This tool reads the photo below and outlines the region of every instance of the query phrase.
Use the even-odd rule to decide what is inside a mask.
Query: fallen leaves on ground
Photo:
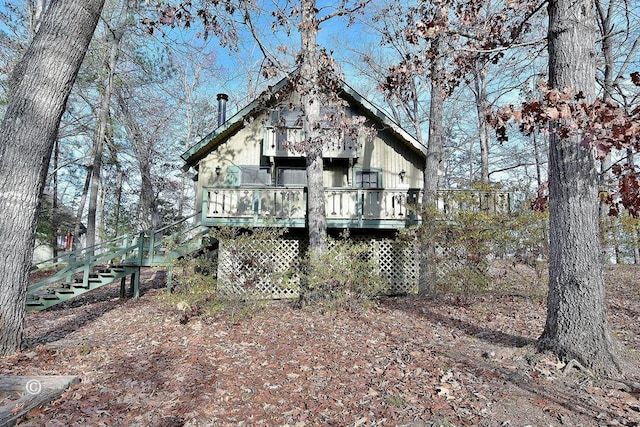
[[[544,327],[545,311],[543,290],[536,296],[505,292],[463,297],[445,296],[429,301],[409,297],[385,298],[376,308],[358,313],[327,312],[294,308],[286,302],[272,302],[249,317],[232,320],[226,317],[195,319],[181,325],[179,310],[160,304],[155,296],[164,290],[164,272],[148,270],[143,277],[142,296],[137,300],[117,298],[118,286],[114,284],[46,311],[27,314],[26,337],[31,346],[16,355],[0,359],[3,375],[77,375],[83,381],[46,407],[28,414],[19,424],[26,426],[212,426],[216,425],[287,426],[456,426],[479,425],[487,426],[636,425],[640,422],[639,396],[624,390],[620,383],[593,379],[578,370],[564,371],[564,364],[550,356],[535,353],[534,343]],[[633,360],[638,350],[640,303],[639,267],[608,269],[611,326]]]

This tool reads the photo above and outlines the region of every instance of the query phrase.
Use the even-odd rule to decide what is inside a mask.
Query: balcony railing
[[[265,137],[263,143],[263,155],[271,157],[304,157],[304,153],[296,151],[289,147],[290,143],[294,143],[301,142],[304,138],[303,130],[294,128],[283,130],[278,130],[275,128],[267,128],[265,132]],[[358,148],[356,142],[347,137],[331,140],[323,150],[323,158],[358,158]]]
[[[229,225],[306,227],[306,188],[274,187],[233,188],[227,187],[206,187],[203,193],[203,225]],[[325,191],[325,206],[327,226],[341,228],[400,228],[419,222],[420,217],[416,209],[422,198],[422,192],[418,190],[396,189],[374,189],[328,188]],[[462,209],[478,211],[482,210],[493,213],[508,213],[511,208],[511,198],[508,192],[452,190],[438,191],[438,208],[445,215]]]

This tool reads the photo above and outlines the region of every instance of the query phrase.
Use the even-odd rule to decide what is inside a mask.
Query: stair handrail
[[[63,265],[56,273],[29,286],[29,292],[34,292],[48,285],[64,280],[71,281],[72,275],[83,273],[83,283],[86,287],[90,272],[96,265],[107,264],[113,264],[114,260],[119,259],[119,264],[141,266],[145,250],[148,251],[150,264],[154,262],[155,252],[162,243],[161,239],[156,241],[155,237],[167,230],[193,218],[199,214],[194,214],[156,230],[142,231],[137,234],[127,234],[115,237],[92,246],[70,251],[56,257],[33,264],[31,273],[45,268],[40,265],[49,268],[56,268]],[[174,233],[168,237],[175,237],[184,235],[201,226],[197,221],[186,230]],[[149,241],[149,245],[145,245],[146,236],[153,236]],[[193,236],[186,240],[192,240]]]
[[[164,257],[157,258],[157,254],[163,249],[167,239],[175,239],[186,235],[197,228],[201,227],[200,221],[195,221],[185,230],[180,230],[166,236],[163,234],[168,230],[197,217],[200,214],[196,213],[155,230],[144,230],[140,232],[138,236],[141,246],[140,251],[135,258],[140,265],[144,264],[148,266],[163,264]],[[194,238],[190,235],[185,241],[186,242]],[[147,256],[145,258],[145,252]]]
[[[31,272],[43,269],[51,268],[61,264],[67,264],[70,260],[74,260],[83,257],[83,253],[98,252],[105,247],[117,247],[126,246],[126,244],[118,244],[118,242],[133,241],[138,240],[142,232],[146,235],[150,234],[150,230],[143,230],[141,231],[117,236],[109,240],[101,242],[89,247],[81,248],[72,251],[68,251],[51,258],[37,262],[32,264]],[[151,230],[155,235],[176,226],[193,218],[198,214],[196,213],[156,230]],[[201,226],[198,221],[191,229]],[[130,245],[131,249],[136,245]]]
[[[29,286],[28,288],[30,292],[34,292],[46,286],[63,280],[70,281],[73,275],[83,273],[83,285],[88,279],[88,275],[94,266],[109,263],[115,259],[125,255],[134,250],[138,253],[140,246],[140,241],[134,241],[133,244],[114,249],[110,251],[83,257],[76,262],[70,262],[65,267],[54,274]]]
[[[126,235],[117,236],[107,241],[104,241],[90,247],[80,248],[73,251],[68,251],[51,258],[41,261],[32,264],[31,272],[43,269],[51,268],[61,264],[65,264],[71,261],[79,258],[83,256],[82,253],[93,252],[100,252],[98,251],[108,245],[119,246],[117,242],[129,239],[135,240],[135,234],[124,234]],[[44,267],[38,267],[42,265]]]
[[[157,230],[154,231],[157,233],[159,233],[176,226],[189,220],[199,215],[199,213],[195,213],[175,222],[171,224],[164,226]],[[193,224],[193,226],[199,226],[200,222],[198,221]]]

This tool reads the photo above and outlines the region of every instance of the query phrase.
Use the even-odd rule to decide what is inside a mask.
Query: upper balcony
[[[300,128],[294,128],[280,129],[268,126],[265,130],[265,135],[263,139],[263,148],[262,155],[270,157],[293,157],[297,158],[304,157],[304,153],[292,149],[292,146],[304,140],[304,131]],[[359,156],[357,145],[354,141],[347,137],[337,138],[328,144],[323,150],[323,158],[356,158]]]
[[[279,226],[293,228],[304,228],[306,224],[306,189],[285,187],[247,187],[241,188],[219,187],[207,187],[203,189],[202,226]],[[392,189],[325,188],[325,207],[327,228],[399,229],[420,223],[421,219],[416,209],[422,198],[421,190]],[[438,207],[444,213],[450,213],[459,209],[484,210],[496,213],[508,213],[511,209],[510,193],[504,192],[464,191],[464,197],[452,197],[457,191],[439,191],[438,196]]]

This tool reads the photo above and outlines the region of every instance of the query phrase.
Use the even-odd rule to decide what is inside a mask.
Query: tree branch
[[[347,8],[347,4],[348,0],[342,0],[341,4],[335,11],[317,19],[319,25],[320,24],[338,16],[344,16],[352,14],[362,9],[372,1],[370,0],[362,1],[356,6],[351,8]]]
[[[499,169],[494,170],[489,172],[488,175],[490,176],[495,173],[505,172],[506,171],[515,169],[526,166],[533,166],[536,164],[534,163],[527,162],[523,163],[519,163],[515,165]]]
[[[491,49],[477,49],[461,48],[457,50],[462,51],[476,53],[493,53],[508,50],[515,47],[520,47],[536,45],[541,43],[546,42],[546,38],[541,38],[536,40],[514,44],[507,46],[502,46]]]

